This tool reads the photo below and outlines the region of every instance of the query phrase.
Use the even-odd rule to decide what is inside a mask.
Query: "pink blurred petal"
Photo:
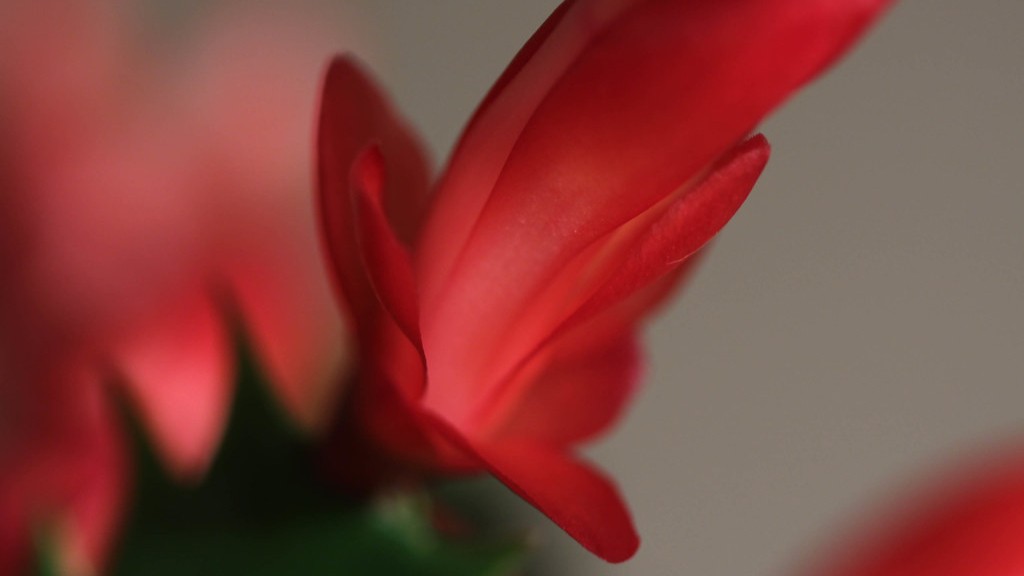
[[[101,128],[116,111],[122,94],[129,85],[124,75],[133,53],[128,47],[131,29],[130,7],[120,0],[5,0],[0,6],[0,77],[4,82],[4,106],[13,113],[5,116],[5,130],[12,130],[21,140],[21,148],[17,151],[22,161],[36,163],[64,153],[78,144],[77,138]]]
[[[321,428],[330,415],[338,389],[343,347],[342,327],[333,316],[334,305],[320,255],[314,206],[310,201],[312,141],[319,74],[330,53],[352,41],[353,29],[340,26],[342,11],[322,6],[315,10],[298,9],[293,5],[263,3],[254,5],[218,5],[205,15],[198,29],[183,44],[177,72],[169,83],[179,110],[179,121],[188,126],[196,153],[196,168],[205,180],[197,189],[196,203],[203,208],[206,263],[221,280],[226,279],[262,363],[287,410],[310,432]]]
[[[0,410],[7,411],[0,426],[0,574],[20,574],[26,569],[32,552],[34,530],[53,530],[62,564],[80,575],[96,571],[103,567],[112,548],[114,532],[122,517],[127,481],[120,434],[95,374],[70,365],[58,368],[46,368],[39,372],[4,371],[0,389]],[[15,388],[24,386],[30,381],[36,395],[23,395]]]
[[[222,315],[211,297],[198,289],[195,293],[165,309],[157,316],[150,318],[113,350],[113,360],[123,375],[123,383],[140,414],[166,464],[175,475],[184,480],[197,480],[205,471],[211,461],[224,429],[233,388],[233,351]]]
[[[250,257],[251,262],[238,258],[228,272],[231,290],[243,324],[260,361],[280,400],[288,412],[302,428],[310,432],[320,431],[332,415],[339,389],[339,373],[348,360],[344,353],[346,341],[335,316],[336,312],[325,279],[319,271],[291,260],[274,250],[259,252],[260,258]]]
[[[335,33],[306,11],[254,8],[218,10],[214,22],[188,43],[190,54],[172,48],[164,61],[138,39],[134,7],[117,0],[14,0],[0,4],[0,78],[4,78],[0,170],[7,195],[0,200],[0,266],[5,278],[0,305],[0,377],[8,379],[10,357],[52,367],[55,376],[28,369],[0,387],[0,411],[12,396],[32,405],[82,402],[82,390],[96,387],[92,379],[67,375],[73,358],[98,370],[97,356],[115,365],[167,465],[178,475],[192,481],[205,470],[220,438],[231,392],[233,355],[222,316],[205,287],[213,282],[230,291],[287,406],[309,427],[324,418],[335,385],[341,333],[318,256],[310,191],[310,129],[313,123],[316,77],[328,50],[338,46]],[[18,459],[7,459],[7,451],[38,450],[43,460],[23,459],[17,474],[47,488],[79,477],[79,453],[101,465],[111,459],[66,439],[67,452],[45,445],[67,428],[51,421],[7,435],[12,419],[0,412],[0,464],[6,472]],[[93,558],[112,536],[114,522],[104,520],[104,502],[121,496],[122,484],[103,497],[83,499],[81,516],[97,529],[67,536],[83,558]],[[6,473],[0,476],[1,518],[10,508]],[[9,524],[0,526],[0,534],[24,541],[28,534],[8,532]]]

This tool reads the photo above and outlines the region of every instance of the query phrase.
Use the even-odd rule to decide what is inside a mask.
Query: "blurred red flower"
[[[32,527],[51,525],[65,544],[65,561],[80,568],[100,563],[118,521],[129,479],[117,424],[103,385],[116,380],[138,410],[168,468],[182,479],[197,479],[207,467],[221,434],[232,392],[234,354],[224,305],[239,313],[284,405],[307,429],[321,426],[340,359],[341,332],[318,255],[311,199],[311,143],[317,73],[340,32],[326,27],[324,15],[263,5],[259,10],[216,7],[182,29],[145,29],[140,2],[23,0],[0,4],[0,225],[0,539],[0,574],[15,574],[24,566]]]
[[[429,175],[417,142],[373,83],[350,59],[337,59],[328,70],[321,110],[319,168],[323,223],[343,304],[357,331],[360,363],[350,410],[362,439],[410,468],[441,473],[488,471],[542,511],[591,551],[610,562],[630,558],[639,544],[630,516],[613,483],[573,454],[574,446],[597,435],[615,420],[634,388],[641,367],[636,328],[682,277],[695,252],[721,228],[742,203],[768,159],[768,146],[762,136],[747,137],[763,116],[842,53],[889,2],[882,0],[571,0],[562,4],[514,59],[475,113],[428,201]]]
[[[814,561],[809,569],[799,572],[808,576],[1014,576],[1024,572],[1024,458],[1024,446],[1018,445],[974,456],[916,486],[866,522],[846,538]]]

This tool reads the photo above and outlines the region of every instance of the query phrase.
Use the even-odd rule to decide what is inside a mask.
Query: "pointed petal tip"
[[[590,552],[610,563],[624,562],[633,556],[639,548],[639,538],[630,512],[617,486],[604,473],[560,448],[534,442],[510,442],[494,443],[472,439],[436,415],[425,414],[437,431],[468,456],[478,461],[481,468],[488,471],[509,488],[545,515]]]
[[[343,74],[351,70],[359,68],[356,57],[350,53],[337,53],[330,57],[326,70],[326,76],[329,78]]]
[[[365,67],[356,56],[351,53],[339,53],[331,57],[326,66],[322,77],[320,97],[321,101],[320,108],[324,108],[324,102],[329,100],[333,95],[351,90],[353,82],[359,87],[355,89],[361,91],[372,84],[370,77]]]
[[[142,420],[169,472],[180,482],[199,482],[205,473],[217,449],[225,426],[234,389],[234,368],[229,337],[213,298],[203,292],[198,292],[169,307],[166,313],[154,318],[114,348],[113,363],[122,377],[121,383]]]
[[[752,148],[761,150],[766,158],[771,154],[771,146],[766,136],[762,133],[757,133],[749,137],[744,143]]]

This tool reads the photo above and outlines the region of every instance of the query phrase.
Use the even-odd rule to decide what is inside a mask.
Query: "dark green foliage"
[[[311,443],[291,427],[278,408],[245,346],[239,346],[241,371],[230,421],[219,454],[200,486],[182,487],[168,480],[144,438],[135,425],[136,501],[114,561],[114,576],[179,576],[376,575],[499,576],[517,570],[523,555],[522,542],[457,540],[440,535],[430,522],[430,498],[425,495],[398,495],[369,502],[347,499],[319,480]]]

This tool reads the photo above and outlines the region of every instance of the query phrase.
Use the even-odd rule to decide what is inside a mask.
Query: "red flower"
[[[129,478],[117,423],[103,386],[114,379],[134,403],[168,468],[181,479],[194,480],[203,474],[220,439],[232,390],[234,354],[222,304],[229,300],[238,310],[284,405],[308,428],[320,426],[341,347],[341,325],[331,313],[330,292],[317,254],[311,202],[309,129],[314,118],[316,73],[336,36],[305,14],[217,10],[186,44],[196,52],[169,51],[167,60],[139,49],[133,4],[114,1],[18,0],[0,4],[0,359],[0,575],[18,574],[25,563],[32,526],[54,524],[62,541],[65,560],[81,568],[101,564],[121,514]]]
[[[357,330],[361,360],[352,407],[357,429],[393,458],[435,473],[490,471],[601,558],[620,562],[632,556],[639,544],[628,512],[612,482],[572,454],[576,445],[602,432],[617,416],[633,390],[639,372],[638,325],[684,275],[693,254],[721,228],[742,203],[769,156],[762,136],[747,137],[763,116],[842,53],[888,3],[884,0],[580,0],[563,3],[518,54],[474,115],[428,200],[429,175],[417,142],[365,74],[348,58],[332,62],[324,89],[319,140],[320,186],[325,235],[344,305]]]
[[[1024,572],[1024,469],[1024,446],[1018,446],[966,462],[917,488],[906,498],[867,523],[828,554],[817,559],[811,569],[800,572],[809,576],[1015,576]]]

